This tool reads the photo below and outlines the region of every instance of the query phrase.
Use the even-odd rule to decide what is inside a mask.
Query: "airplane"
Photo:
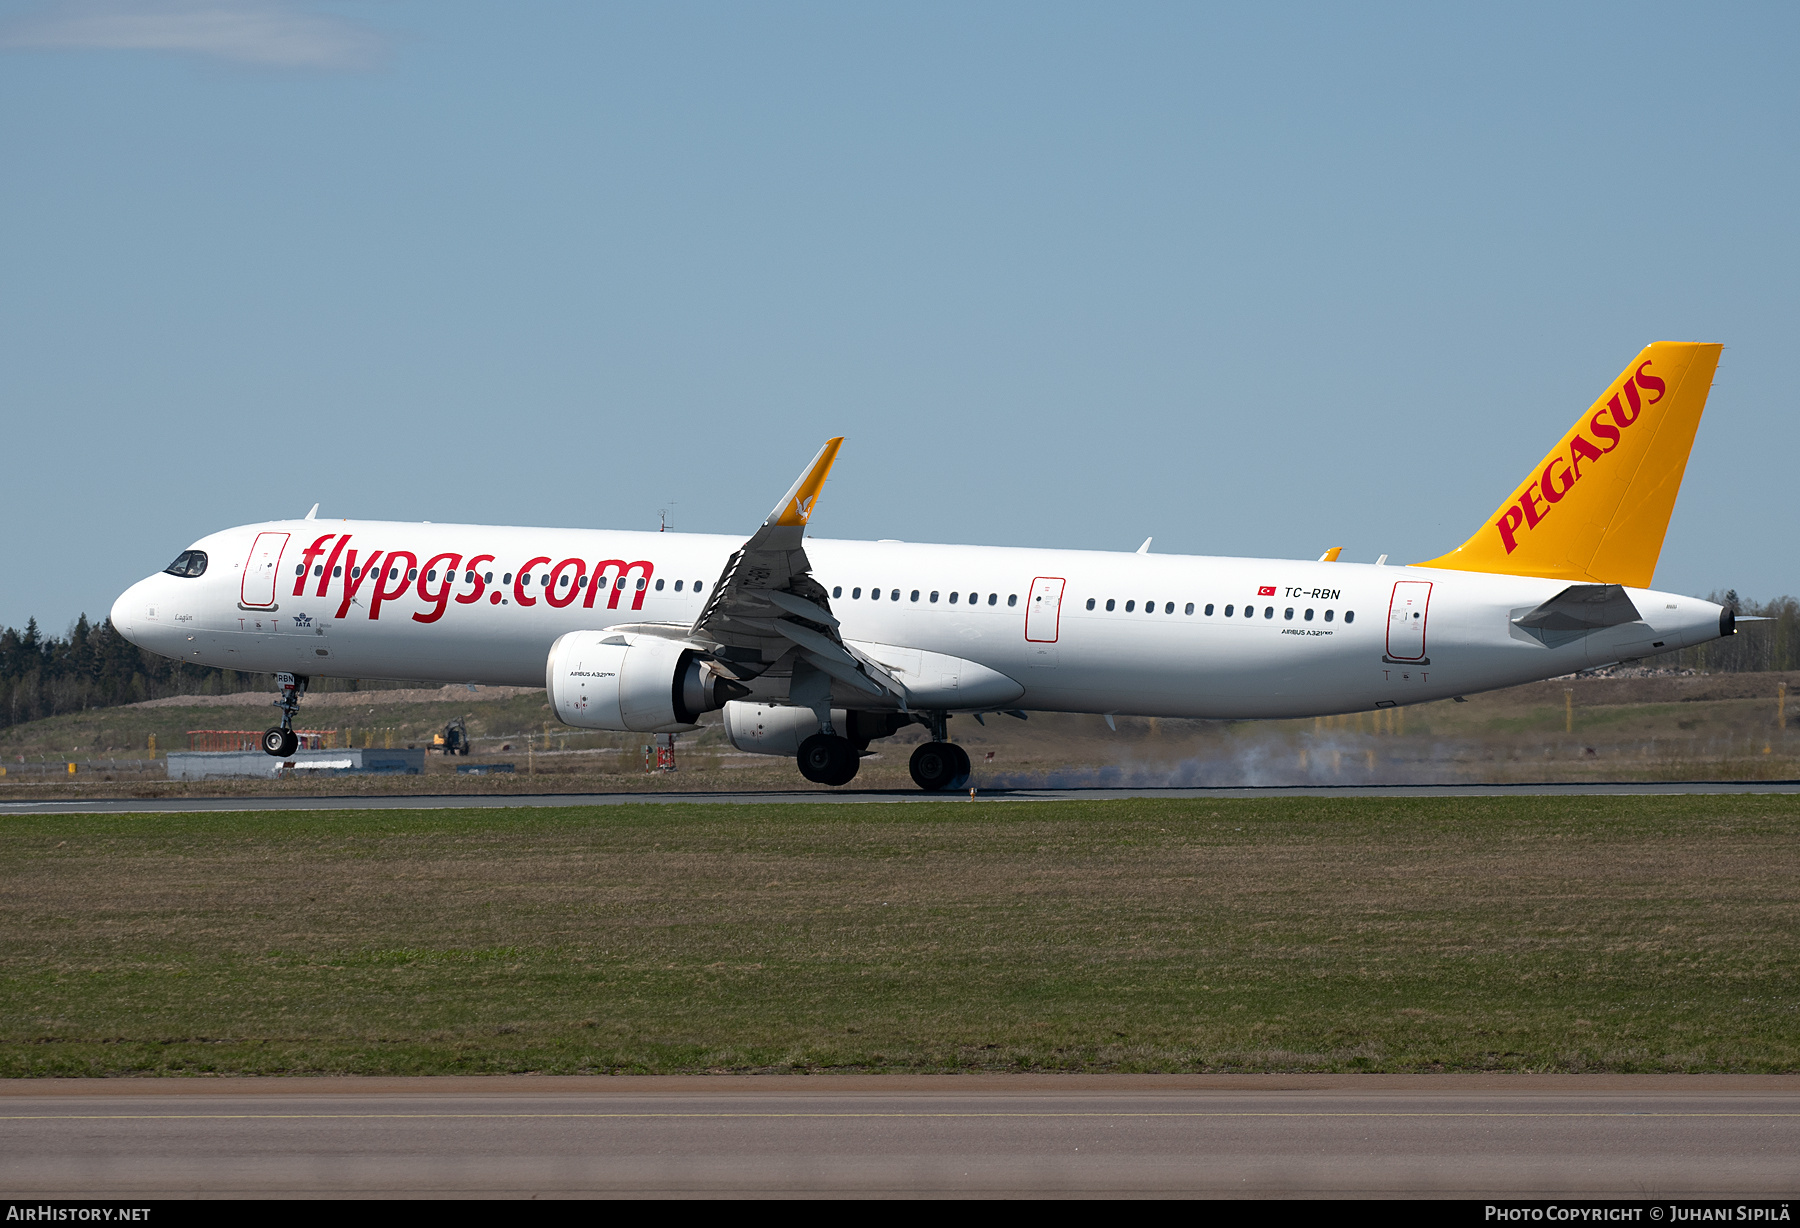
[[[1407,566],[1340,562],[1335,548],[1314,561],[1211,557],[1132,553],[807,538],[806,530],[843,439],[831,438],[750,537],[348,520],[286,519],[209,534],[117,598],[111,622],[133,644],[184,662],[278,675],[280,720],[261,740],[269,755],[294,753],[293,720],[311,677],[332,676],[544,687],[557,720],[580,729],[659,733],[695,730],[704,715],[720,710],[727,739],[740,750],[793,757],[809,782],[847,785],[872,742],[919,723],[930,735],[911,755],[910,776],[925,791],[964,787],[971,761],[947,730],[952,715],[1045,712],[1238,719],[1332,715],[1458,697],[1686,647],[1736,633],[1731,608],[1649,588],[1722,346],[1661,341],[1644,348],[1467,541],[1442,556]]]

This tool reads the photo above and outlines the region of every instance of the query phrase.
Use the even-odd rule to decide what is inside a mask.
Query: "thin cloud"
[[[385,45],[378,33],[343,19],[307,12],[281,0],[60,0],[45,10],[0,24],[0,47],[20,49],[90,49],[176,52],[270,67],[338,70],[371,68],[381,57]]]

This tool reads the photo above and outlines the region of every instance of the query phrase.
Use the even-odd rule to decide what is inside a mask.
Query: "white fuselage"
[[[1704,642],[1719,636],[1720,606],[1694,598],[1628,588],[1642,619],[1550,648],[1512,621],[1567,587],[1567,581],[1443,570],[1340,563],[809,539],[806,552],[847,642],[923,650],[972,661],[1017,681],[1025,693],[1007,706],[1033,710],[1220,718],[1296,717],[1418,702],[1500,687]],[[359,521],[284,521],[225,530],[193,544],[209,558],[201,576],[154,575],[127,589],[111,611],[115,628],[146,650],[196,664],[260,672],[543,686],[550,645],[565,632],[633,623],[692,624],[741,539],[724,536]]]

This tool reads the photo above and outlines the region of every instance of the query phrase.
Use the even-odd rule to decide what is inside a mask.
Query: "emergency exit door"
[[[1036,643],[1056,643],[1059,637],[1060,621],[1060,607],[1066,583],[1064,578],[1038,577],[1033,580],[1028,600],[1025,629],[1026,641]]]
[[[1387,636],[1387,656],[1395,661],[1422,662],[1426,655],[1426,634],[1429,600],[1432,587],[1431,582],[1401,581],[1395,583],[1391,600]]]

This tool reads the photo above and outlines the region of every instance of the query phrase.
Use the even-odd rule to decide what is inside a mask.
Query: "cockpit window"
[[[208,556],[204,551],[191,550],[182,552],[165,571],[166,574],[188,578],[201,576],[206,571]]]

